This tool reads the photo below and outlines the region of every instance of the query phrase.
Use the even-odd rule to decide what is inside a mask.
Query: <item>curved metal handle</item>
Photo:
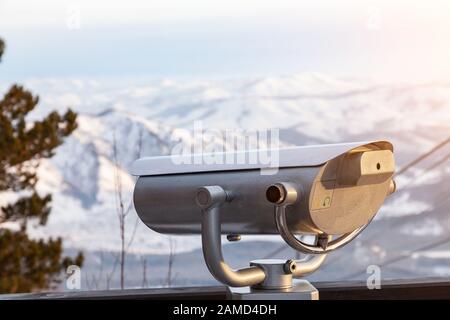
[[[332,251],[345,245],[355,238],[368,224],[356,229],[351,232],[342,235],[336,239],[331,240],[331,236],[324,234],[317,236],[316,245],[308,244],[296,238],[294,234],[290,230],[287,222],[286,213],[286,207],[294,203],[297,199],[297,192],[294,184],[282,182],[275,185],[278,189],[279,187],[285,190],[281,193],[294,195],[296,196],[291,196],[292,201],[287,197],[275,203],[275,221],[277,229],[281,236],[289,246],[298,251],[309,254],[324,254]]]
[[[221,243],[220,205],[230,199],[226,192],[219,186],[209,186],[198,189],[196,200],[202,211],[202,246],[204,258],[207,266],[211,274],[219,281],[232,287],[237,287],[252,286],[263,282],[266,276],[263,270],[257,267],[252,267],[234,270],[224,261]]]
[[[316,271],[322,264],[326,258],[327,254],[320,254],[314,255],[309,259],[299,260],[290,260],[285,263],[289,267],[293,277],[296,278],[302,277],[306,275],[310,274]]]
[[[348,243],[361,233],[361,231],[367,226],[365,225],[351,232],[342,235],[336,239],[329,241],[332,238],[327,235],[322,235],[322,242],[319,235],[318,244],[312,245],[313,244],[308,244],[296,238],[289,228],[286,217],[286,206],[276,206],[275,211],[275,219],[277,228],[281,236],[289,246],[293,248],[298,251],[309,254],[321,254],[330,252],[347,244]],[[329,240],[324,240],[327,238]]]

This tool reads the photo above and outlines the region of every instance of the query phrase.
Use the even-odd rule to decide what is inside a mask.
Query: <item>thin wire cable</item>
[[[395,256],[387,260],[379,265],[379,267],[382,267],[393,263],[399,261],[412,257],[412,253],[414,253],[420,251],[428,250],[446,243],[450,241],[450,237],[445,237],[445,238],[429,244],[427,244],[421,247],[408,251],[408,253],[402,253]],[[340,280],[347,280],[365,273],[365,271],[359,271],[344,277]],[[445,199],[441,202],[439,204],[436,208],[439,208],[445,204],[450,198],[447,197],[447,199]],[[447,193],[447,196],[450,195],[450,193]],[[441,211],[444,212],[446,211]]]
[[[402,260],[411,258],[413,253],[432,249],[434,248],[450,242],[450,237],[446,237],[437,241],[420,247],[409,251],[406,253],[401,254],[397,255],[390,259],[378,265],[381,268],[388,265]],[[343,281],[347,280],[352,279],[363,274],[365,274],[365,271],[360,271],[346,276],[337,281]]]
[[[435,152],[442,148],[449,143],[450,143],[450,137],[447,138],[447,139],[438,144],[428,151],[415,159],[404,166],[399,170],[398,169],[397,173],[394,175],[397,176],[402,174],[425,159]]]

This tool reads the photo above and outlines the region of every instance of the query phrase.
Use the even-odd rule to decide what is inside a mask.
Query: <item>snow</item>
[[[380,210],[378,218],[387,218],[421,214],[432,209],[431,205],[425,202],[417,200],[411,199],[411,194],[406,192],[396,197],[396,198],[391,202],[385,204]]]
[[[442,225],[437,221],[433,219],[427,219],[419,223],[415,223],[407,224],[400,229],[400,233],[407,235],[412,235],[420,237],[439,236],[444,233],[444,229]]]
[[[450,251],[446,250],[432,250],[434,251],[417,252],[413,253],[412,257],[415,259],[417,259],[421,257],[431,258],[444,259],[450,259]]]

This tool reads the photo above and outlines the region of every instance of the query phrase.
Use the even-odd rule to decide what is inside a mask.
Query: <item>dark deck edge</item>
[[[395,300],[400,299],[404,300],[433,299],[450,299],[450,279],[434,278],[425,278],[427,279],[401,280],[388,280],[382,281],[380,289],[375,289],[369,290],[365,282],[357,281],[335,282],[319,282],[314,284],[319,291],[320,298],[326,300],[354,300],[358,299],[367,300]]]
[[[450,279],[434,278],[428,278],[426,279],[404,280],[386,280],[381,282],[381,288],[369,290],[365,282],[359,281],[331,282],[316,282],[312,284],[319,290],[320,299],[325,300],[359,300],[357,299],[370,300],[415,299],[450,299]],[[122,299],[145,300],[213,300],[226,299],[227,289],[223,286],[212,286],[208,287],[157,288],[149,289],[137,289],[94,291],[75,291],[36,293],[12,294],[0,295],[0,300],[45,300],[49,299],[66,300],[115,300]]]

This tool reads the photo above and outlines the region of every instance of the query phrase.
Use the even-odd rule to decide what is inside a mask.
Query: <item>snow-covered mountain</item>
[[[204,128],[224,129],[248,129],[279,128],[282,145],[299,145],[382,139],[389,139],[395,144],[397,163],[399,167],[450,136],[450,83],[403,84],[381,84],[362,79],[333,78],[319,74],[301,74],[281,77],[207,80],[186,78],[173,80],[142,78],[96,79],[49,79],[29,80],[25,86],[40,95],[40,105],[31,116],[37,118],[55,109],[61,111],[69,107],[79,113],[79,129],[58,149],[55,157],[41,163],[39,190],[53,193],[52,213],[46,227],[32,228],[33,236],[63,236],[65,247],[90,251],[104,251],[117,250],[120,244],[114,185],[114,140],[116,144],[126,202],[130,202],[134,178],[127,173],[128,166],[136,157],[169,154],[174,145],[181,142],[187,145],[192,144],[190,132],[195,121],[201,120]],[[364,257],[381,261],[402,250],[413,250],[417,244],[438,239],[449,232],[449,196],[450,161],[445,162],[429,170],[424,169],[449,153],[450,148],[444,148],[431,158],[398,177],[398,193],[384,205],[374,222],[360,239],[347,249],[358,260]],[[137,222],[137,230],[130,251],[136,253],[167,253],[167,236],[157,234],[143,225],[133,211],[127,218],[129,235]],[[200,247],[200,239],[194,236],[173,238],[177,241],[177,250],[186,252]],[[261,237],[257,239],[276,241],[276,237]]]

